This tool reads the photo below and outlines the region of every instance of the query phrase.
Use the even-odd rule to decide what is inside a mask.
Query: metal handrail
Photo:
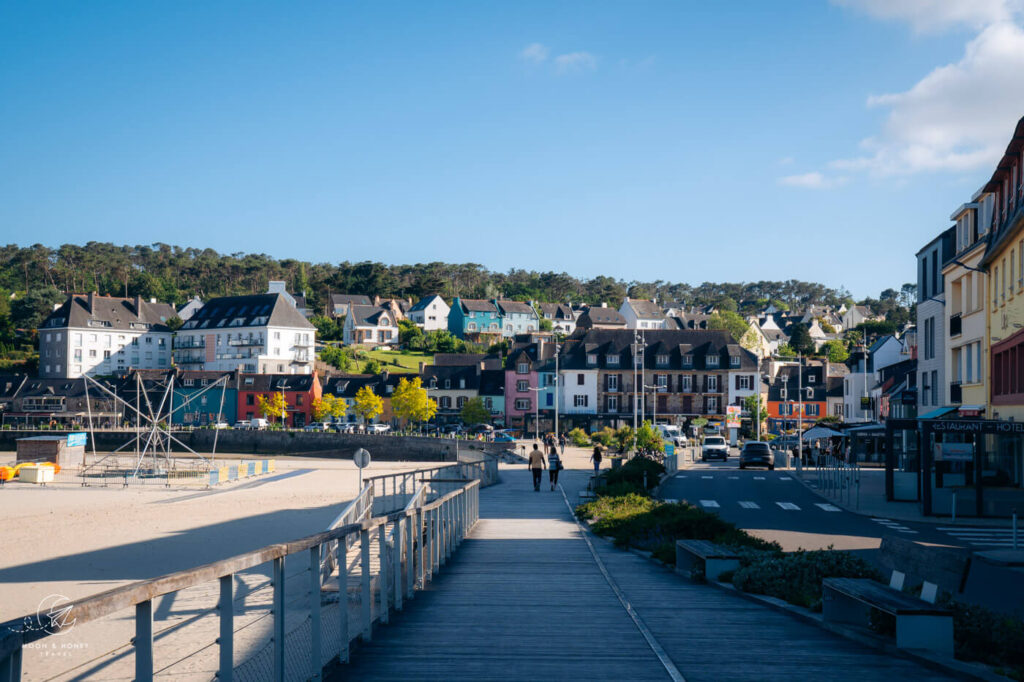
[[[361,633],[367,641],[372,635],[371,603],[375,601],[374,584],[380,600],[379,622],[387,623],[390,605],[401,610],[403,597],[432,577],[479,518],[479,481],[474,480],[428,504],[420,500],[416,507],[338,527],[289,542],[272,544],[238,556],[108,590],[70,603],[55,614],[34,614],[0,624],[0,679],[21,680],[23,646],[73,627],[135,606],[135,636],[131,643],[134,650],[136,679],[153,679],[153,599],[219,579],[222,594],[216,608],[220,622],[218,679],[231,679],[234,659],[234,610],[231,590],[237,573],[273,561],[273,652],[275,680],[283,678],[285,654],[284,558],[300,553],[308,553],[311,569],[317,567],[326,545],[333,543],[339,556],[339,569],[347,564],[341,547],[347,547],[347,537],[358,536],[361,547],[362,599]],[[317,626],[311,629],[310,661],[315,671],[322,669],[320,631],[321,599],[310,599],[310,617]],[[379,580],[375,583],[370,578],[370,532],[378,529],[380,558]],[[338,657],[341,662],[348,662],[348,636],[344,638]],[[338,570],[339,590],[347,591],[347,570]],[[349,617],[347,608],[341,608],[343,634],[348,632]],[[314,571],[312,589],[319,590],[321,583]],[[356,510],[362,494],[345,509]],[[402,575],[409,577],[406,586],[400,581]],[[34,621],[42,627],[25,628]]]

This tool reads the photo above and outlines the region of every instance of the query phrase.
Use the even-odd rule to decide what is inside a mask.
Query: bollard
[[[956,502],[957,492],[955,488],[952,492],[952,502],[951,519],[951,523],[956,524],[956,516],[957,506]]]
[[[1012,536],[1013,540],[1012,545],[1015,551],[1018,547],[1017,520],[1017,512],[1015,507],[1012,513]]]

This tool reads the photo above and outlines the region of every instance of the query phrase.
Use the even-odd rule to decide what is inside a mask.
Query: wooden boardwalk
[[[384,680],[666,680],[671,678],[606,581],[558,491],[533,492],[525,470],[504,470],[504,483],[481,492],[481,520],[441,574],[366,645],[360,645],[339,679]],[[687,682],[742,680],[828,680],[945,679],[903,658],[888,656],[757,604],[709,586],[693,584],[634,554],[618,550],[599,538],[592,543],[616,584]],[[576,489],[585,474],[568,471],[567,488]]]

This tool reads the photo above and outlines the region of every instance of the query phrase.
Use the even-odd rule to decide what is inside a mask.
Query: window
[[[597,362],[597,354],[589,353],[586,359],[588,365],[595,365]]]
[[[584,385],[585,383],[585,375],[581,373],[577,375],[577,385]]]
[[[104,349],[103,354],[104,359],[108,359],[111,357],[111,353],[109,350],[105,350]]]
[[[463,396],[459,396],[456,401],[456,405],[457,409],[462,409],[465,403],[466,399],[467,398]]]
[[[517,392],[526,392],[528,389],[528,381],[524,380],[518,380],[516,383],[516,388]]]
[[[667,390],[668,382],[668,375],[656,375],[656,385],[659,391]]]
[[[706,397],[707,411],[710,415],[718,412],[718,401],[717,397]]]
[[[301,394],[297,394],[296,397],[296,406],[302,406],[303,404],[303,395]]]
[[[617,392],[619,389],[619,379],[618,375],[607,375],[607,390],[611,392]]]
[[[938,392],[937,370],[932,370],[931,375],[931,389],[932,405],[939,405]]]
[[[451,380],[449,379],[445,379],[444,384],[444,388],[446,389],[450,389],[451,387]]]
[[[74,345],[77,346],[81,346],[82,344],[82,334],[80,333],[75,333],[73,337],[74,339]],[[1022,254],[1024,254],[1024,251],[1022,251]]]
[[[254,395],[250,393],[246,395],[246,404],[247,406],[251,406],[255,404]]]
[[[529,364],[524,362],[517,364],[517,370],[516,370],[518,374],[525,374],[529,373]]]
[[[965,345],[965,360],[964,365],[966,370],[965,379],[964,377],[965,383],[973,383],[974,379],[973,366],[974,368],[973,357],[973,349],[974,343]]]
[[[530,409],[530,399],[526,398],[515,399],[515,406],[516,410],[522,411],[526,411]]]
[[[820,412],[820,406],[817,404],[804,404],[805,412],[805,416],[819,416]]]
[[[610,354],[606,356],[606,364],[609,366],[613,366],[617,367],[620,363],[620,355],[616,354]]]
[[[692,377],[689,375],[684,375],[680,377],[681,379],[681,391],[687,393],[692,391]]]
[[[709,375],[706,377],[707,381],[707,392],[718,392],[718,375]]]
[[[928,382],[929,372],[921,372],[921,406],[929,406],[929,401],[930,391]]]
[[[693,359],[692,355],[684,355],[682,359],[682,363],[684,368],[689,368],[693,366]]]
[[[705,359],[707,367],[712,368],[717,368],[719,365],[719,357],[716,355],[712,355],[708,354]]]
[[[730,356],[730,366],[734,368],[740,367],[741,360],[740,356]]]
[[[737,375],[737,390],[751,390],[751,376],[747,375]]]
[[[656,365],[663,367],[669,365],[669,356],[666,354],[657,354],[656,357]]]
[[[450,409],[451,405],[451,398],[448,396],[441,396],[438,401],[440,409]]]
[[[608,412],[618,412],[618,396],[608,396],[606,403]]]
[[[574,407],[588,407],[588,395],[574,395]]]

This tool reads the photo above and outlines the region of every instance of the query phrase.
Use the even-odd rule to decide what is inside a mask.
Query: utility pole
[[[534,392],[535,398],[534,397],[535,409],[535,440],[539,440],[539,404],[540,392],[544,390],[544,388],[539,386],[540,387],[530,387],[529,390]]]
[[[555,348],[555,396],[554,407],[555,411],[554,418],[554,429],[556,436],[559,434],[559,387],[560,382],[559,367],[559,356],[560,350],[556,341]]]
[[[756,408],[756,440],[760,441],[760,358],[758,361],[755,390]]]
[[[802,397],[802,358],[800,353],[798,353],[798,450],[796,464],[797,471],[801,471],[802,455],[802,416],[803,412]]]

